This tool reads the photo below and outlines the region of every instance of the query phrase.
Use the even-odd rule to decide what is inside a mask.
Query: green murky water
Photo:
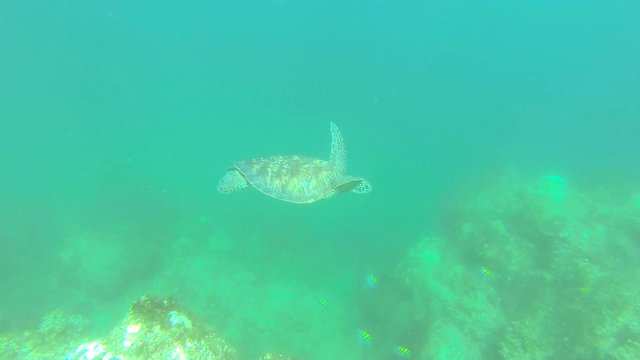
[[[102,2],[6,0],[0,2],[0,327],[0,340],[37,327],[44,315],[58,308],[88,319],[87,333],[98,338],[107,334],[141,295],[173,296],[234,346],[240,359],[255,359],[268,351],[311,359],[626,359],[640,358],[640,206],[640,105],[640,27],[638,2],[505,2],[274,1]],[[234,160],[285,153],[329,158],[331,120],[340,127],[347,143],[350,173],[367,177],[375,189],[368,195],[343,194],[308,206],[280,202],[251,189],[228,195],[218,194],[215,185]]]

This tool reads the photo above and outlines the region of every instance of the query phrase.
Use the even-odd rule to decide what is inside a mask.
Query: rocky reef
[[[260,256],[273,253],[262,247],[249,254],[241,243],[214,238],[199,242],[189,238],[179,239],[165,248],[165,263],[153,278],[155,287],[150,292],[181,294],[207,323],[171,298],[144,296],[135,301],[112,330],[96,334],[87,318],[57,310],[47,314],[33,331],[0,334],[0,359],[34,360],[55,359],[79,360],[152,359],[228,359],[293,360],[277,351],[296,355],[298,359],[329,359],[378,360],[401,359],[551,359],[574,360],[591,359],[640,360],[640,184],[575,184],[571,178],[555,174],[529,178],[512,171],[456,192],[441,212],[440,226],[418,241],[408,243],[403,257],[383,267],[355,274],[328,272],[314,279],[309,273],[291,275],[290,256],[279,264],[273,255],[260,262]],[[62,255],[72,274],[68,279],[83,283],[95,277],[106,285],[89,295],[112,294],[119,289],[120,273],[100,272],[113,263],[101,259],[93,265],[88,240],[79,239]],[[123,251],[115,245],[104,253],[117,259]],[[138,264],[130,264],[128,255],[124,266],[135,275]],[[271,245],[270,238],[250,244]]]
[[[225,340],[187,310],[180,306],[174,298],[163,298],[148,296],[143,296],[132,304],[123,320],[104,337],[92,337],[88,332],[87,322],[82,316],[69,314],[56,310],[43,318],[37,330],[14,334],[6,334],[0,337],[0,359],[44,360],[49,359],[84,360],[98,359],[103,360],[148,359],[197,360],[237,360],[236,350]],[[291,358],[282,355],[267,353],[260,358],[265,360],[270,359],[287,360]]]
[[[515,173],[509,173],[460,195],[443,218],[443,226],[437,236],[427,237],[411,248],[390,279],[389,287],[402,288],[404,302],[401,308],[396,300],[375,310],[389,323],[399,318],[405,319],[395,335],[409,340],[415,358],[436,359],[640,359],[640,248],[640,211],[637,188],[589,188],[579,189],[562,176],[551,175],[529,180]]]

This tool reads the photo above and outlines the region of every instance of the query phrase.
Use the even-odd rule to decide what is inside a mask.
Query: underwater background
[[[91,358],[156,359],[639,359],[640,349],[640,4],[636,1],[312,1],[151,1],[1,0],[0,13],[0,359],[87,359]],[[282,154],[329,158],[329,122],[335,122],[347,141],[349,173],[366,178],[374,186],[371,195],[342,194],[307,206],[279,201],[252,189],[222,196],[215,186],[235,160]],[[204,334],[193,347],[195,323],[228,343],[215,353]]]

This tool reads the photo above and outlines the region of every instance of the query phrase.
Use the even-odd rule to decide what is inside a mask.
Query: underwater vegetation
[[[81,334],[87,332],[88,321],[80,315],[70,314],[60,310],[55,310],[44,316],[36,330],[15,334],[4,334],[0,335],[0,359],[64,359],[69,350],[81,341],[82,341]]]
[[[132,304],[125,318],[108,334],[100,338],[91,337],[86,330],[86,320],[77,315],[69,315],[57,310],[45,316],[36,331],[4,336],[0,337],[0,359],[55,359],[78,360],[172,359],[179,360],[193,359],[202,360],[226,360],[237,359],[235,349],[210,328],[203,324],[185,309],[178,305],[175,299],[143,296]],[[289,360],[290,358],[280,354],[266,353],[259,359]]]
[[[269,253],[264,249],[257,249],[249,260],[231,239],[210,238],[200,242],[187,238],[177,239],[162,257],[167,258],[154,276],[153,293],[171,293],[197,311],[190,312],[174,298],[144,296],[133,302],[123,319],[109,331],[97,335],[85,317],[56,310],[45,316],[35,330],[0,334],[0,359],[279,359],[363,359],[370,360],[411,359],[640,359],[640,243],[640,185],[577,186],[568,178],[556,174],[529,178],[510,171],[457,193],[443,210],[440,228],[410,246],[399,262],[385,269],[368,269],[357,276],[360,292],[350,276],[335,278],[336,288],[323,288],[303,277],[287,276],[288,260],[274,268],[265,265],[280,260],[270,257],[261,260],[257,255]],[[75,241],[60,254],[79,283],[97,278],[104,284],[99,293],[113,294],[118,287],[118,273],[102,273],[104,258],[92,261],[90,247],[84,241]],[[104,256],[119,258],[125,252],[116,244]],[[135,273],[137,267],[126,262],[126,273]]]
[[[402,287],[402,300],[385,301],[368,310],[381,318],[379,322],[393,324],[396,331],[386,331],[386,336],[405,339],[413,352],[413,358],[430,359],[640,359],[640,266],[638,262],[640,235],[640,211],[637,188],[627,192],[610,189],[579,190],[561,176],[551,174],[532,181],[514,173],[508,173],[458,197],[444,217],[441,234],[423,239],[408,252],[391,279],[394,294]],[[385,284],[381,282],[377,290],[384,291]]]

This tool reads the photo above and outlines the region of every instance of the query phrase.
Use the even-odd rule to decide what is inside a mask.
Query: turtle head
[[[367,180],[363,179],[361,179],[360,183],[350,191],[357,194],[367,194],[371,192],[372,190],[372,186]]]
[[[366,180],[364,178],[351,176],[344,176],[339,179],[336,185],[335,189],[337,193],[340,193],[350,191],[359,194],[366,194],[372,192],[372,187],[370,183]]]

